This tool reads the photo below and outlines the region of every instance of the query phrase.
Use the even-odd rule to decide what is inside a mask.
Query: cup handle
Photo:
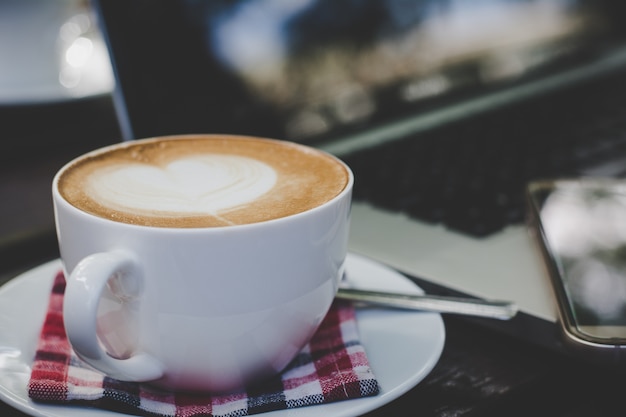
[[[137,286],[129,290],[136,292],[140,291],[141,276],[139,267],[131,255],[123,252],[107,252],[90,255],[80,261],[67,279],[63,305],[64,324],[69,341],[76,354],[87,363],[111,377],[121,380],[138,382],[156,380],[163,376],[163,367],[157,359],[147,353],[139,352],[125,359],[117,359],[108,354],[99,342],[96,330],[97,326],[97,313],[99,301],[109,279],[114,276],[129,277],[128,284]]]

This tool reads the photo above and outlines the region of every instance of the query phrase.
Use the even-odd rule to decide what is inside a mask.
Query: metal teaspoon
[[[504,320],[508,320],[515,316],[518,310],[516,304],[508,301],[490,300],[456,297],[450,297],[430,295],[422,295],[395,293],[340,287],[337,293],[337,298],[388,307],[446,313],[469,315]]]

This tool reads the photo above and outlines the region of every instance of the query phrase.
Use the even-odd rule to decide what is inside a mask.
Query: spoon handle
[[[507,320],[515,316],[517,312],[517,307],[514,303],[506,301],[488,300],[468,298],[405,294],[365,290],[350,288],[339,288],[336,298],[396,308],[468,315]]]

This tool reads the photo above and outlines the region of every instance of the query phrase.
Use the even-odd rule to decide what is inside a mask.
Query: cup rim
[[[354,174],[348,165],[338,157],[326,151],[320,149],[290,141],[257,136],[233,134],[223,134],[215,133],[207,134],[198,133],[194,134],[176,134],[150,137],[123,141],[95,149],[82,154],[65,163],[54,175],[52,183],[53,204],[60,204],[89,218],[124,227],[139,228],[143,230],[155,229],[161,231],[171,231],[191,233],[201,231],[234,229],[263,227],[265,225],[291,221],[301,217],[312,215],[316,212],[334,204],[352,192],[354,183]],[[326,156],[343,166],[348,176],[345,186],[338,194],[321,204],[303,211],[291,214],[283,217],[249,223],[219,226],[202,226],[192,227],[143,225],[112,220],[83,210],[70,203],[59,191],[58,184],[60,178],[66,170],[79,161],[117,149],[127,147],[137,143],[148,143],[163,140],[194,139],[192,138],[229,138],[273,142],[303,149],[307,151],[314,151]]]

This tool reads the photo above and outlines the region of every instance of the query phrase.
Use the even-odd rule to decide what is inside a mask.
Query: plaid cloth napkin
[[[53,403],[86,405],[124,413],[147,416],[242,416],[377,395],[379,391],[378,383],[371,371],[364,349],[359,340],[353,307],[348,303],[335,302],[314,337],[283,373],[259,385],[240,392],[222,395],[174,393],[157,389],[146,384],[123,382],[106,377],[77,358],[70,346],[65,333],[62,315],[62,306],[65,283],[64,274],[58,273],[55,279],[46,316],[41,333],[28,387],[29,397],[35,401]]]

